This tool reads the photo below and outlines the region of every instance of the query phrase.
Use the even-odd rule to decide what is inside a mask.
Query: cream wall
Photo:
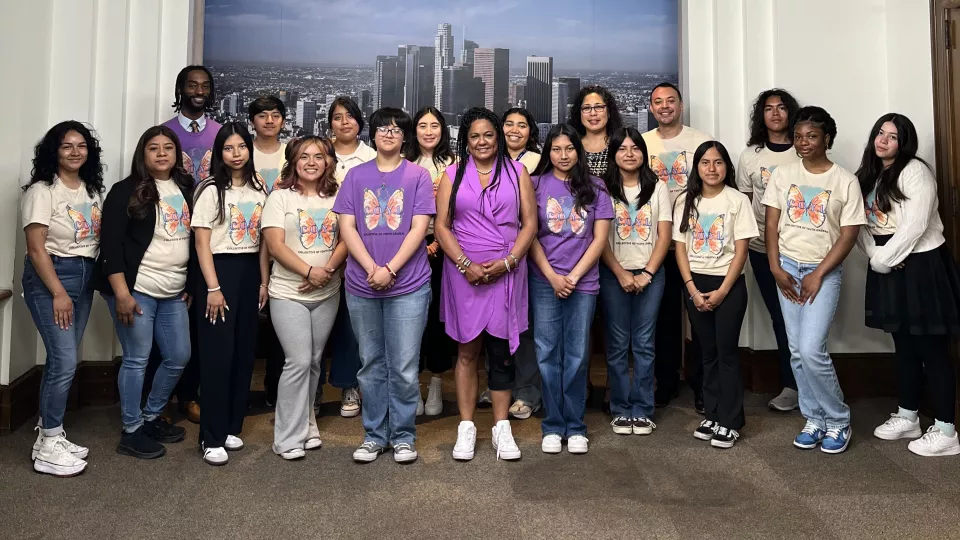
[[[139,135],[147,128],[171,117],[175,75],[190,60],[194,0],[31,0],[4,3],[4,19],[10,23],[0,35],[0,72],[5,74],[0,90],[0,102],[4,103],[4,129],[0,131],[0,194],[0,250],[7,255],[0,260],[0,287],[13,289],[15,296],[0,308],[0,384],[8,384],[45,359],[43,347],[21,296],[20,279],[25,248],[18,215],[19,187],[29,179],[33,147],[48,128],[61,120],[72,119],[92,124],[98,133],[103,151],[108,187],[125,176]],[[97,295],[82,347],[81,360],[109,361],[120,352],[104,302]]]
[[[681,0],[683,97],[690,125],[713,134],[727,146],[735,162],[745,147],[751,103],[761,91],[776,86],[789,90],[804,105],[819,105],[828,110],[838,123],[838,136],[830,157],[853,173],[857,167],[871,127],[878,117],[887,112],[900,112],[910,117],[919,131],[921,154],[933,164],[933,99],[929,0]],[[863,299],[867,260],[855,249],[844,265],[842,296],[829,342],[831,352],[891,352],[893,343],[886,334],[863,327]],[[758,349],[776,348],[767,312],[757,289],[754,284],[740,345]]]

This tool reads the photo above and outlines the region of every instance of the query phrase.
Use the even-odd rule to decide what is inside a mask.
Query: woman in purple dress
[[[442,280],[440,317],[445,323],[446,331],[458,344],[458,358],[456,368],[457,398],[461,419],[452,458],[469,461],[474,455],[476,428],[473,422],[478,390],[477,363],[481,347],[485,345],[488,362],[488,385],[491,390],[495,423],[492,440],[498,458],[519,460],[521,453],[512,435],[508,415],[515,378],[514,355],[519,345],[519,334],[528,328],[527,297],[527,266],[524,258],[537,229],[536,201],[531,180],[522,164],[509,158],[499,118],[486,108],[472,108],[461,120],[458,163],[449,167],[440,180],[437,196],[436,236],[446,257]]]

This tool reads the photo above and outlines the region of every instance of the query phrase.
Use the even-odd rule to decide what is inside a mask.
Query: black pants
[[[907,333],[893,333],[900,394],[899,407],[916,412],[920,407],[924,378],[924,367],[932,396],[934,419],[947,423],[955,423],[956,383],[956,376],[949,350],[949,337],[944,335],[911,335]]]
[[[714,311],[699,312],[688,297],[687,306],[695,338],[700,344],[703,366],[703,395],[706,419],[716,422],[729,429],[739,430],[744,426],[743,388],[740,370],[739,347],[739,337],[748,302],[745,279],[741,274],[725,299]],[[694,273],[692,277],[696,286],[702,292],[714,291],[722,285],[724,277],[698,274]]]
[[[670,250],[663,262],[665,280],[664,291],[658,315],[655,337],[655,361],[654,370],[656,381],[656,403],[668,402],[678,390],[681,361],[683,357],[683,304],[688,295],[678,268],[674,252]],[[702,393],[702,362],[699,344],[694,340],[689,356],[690,360],[686,370],[686,379],[697,396]]]
[[[260,277],[258,253],[244,254],[218,254],[213,257],[221,291],[229,308],[224,321],[219,318],[212,324],[205,316],[207,296],[207,287],[203,279],[199,280],[194,307],[198,328],[201,381],[204,393],[200,429],[200,440],[206,448],[223,447],[227,435],[240,435],[246,413],[256,348],[259,318],[258,299]]]
[[[779,294],[778,287],[769,266],[767,255],[750,249],[749,258],[753,272],[764,303],[771,317],[772,325],[778,349],[778,362],[780,382],[781,386],[797,390],[797,385],[790,362],[791,355],[783,318],[779,302]]]
[[[483,331],[482,335],[487,359],[488,381],[488,388],[493,391],[514,390],[516,368],[514,355],[510,353],[510,348],[508,340],[495,337]]]
[[[445,326],[439,319],[440,307],[442,271],[444,255],[439,249],[436,256],[429,259],[432,273],[431,278],[432,299],[429,307],[428,316],[420,350],[420,372],[427,368],[431,373],[439,375],[451,369],[453,365],[453,359],[456,354],[456,343],[445,333]],[[431,244],[433,239],[432,235],[428,235],[426,243]]]

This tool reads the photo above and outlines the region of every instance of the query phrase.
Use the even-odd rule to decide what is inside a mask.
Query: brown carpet
[[[652,436],[617,436],[610,431],[607,417],[596,410],[588,410],[590,452],[586,456],[544,455],[539,450],[540,429],[536,418],[512,423],[524,456],[520,462],[497,462],[490,444],[490,410],[479,413],[477,457],[470,463],[456,463],[450,457],[457,426],[452,381],[448,373],[444,416],[418,420],[418,462],[404,467],[393,462],[390,453],[369,465],[356,465],[349,456],[362,439],[361,420],[338,417],[339,392],[326,387],[327,402],[319,422],[325,446],[298,462],[285,462],[271,452],[272,413],[262,407],[252,409],[243,436],[247,448],[232,454],[229,465],[217,468],[203,464],[196,448],[197,426],[180,420],[188,430],[187,441],[169,446],[165,458],[143,462],[114,453],[120,427],[118,407],[89,408],[67,414],[69,438],[92,448],[86,473],[69,480],[34,473],[28,456],[35,434],[28,426],[0,440],[0,539],[339,538],[471,538],[764,539],[787,538],[878,539],[960,538],[960,458],[921,458],[906,451],[906,442],[887,442],[872,438],[872,430],[895,407],[891,399],[853,404],[854,434],[849,451],[837,456],[792,448],[791,440],[803,423],[798,413],[781,414],[766,410],[768,396],[748,395],[747,424],[741,441],[732,450],[716,450],[690,436],[701,418],[692,410],[689,392],[657,414],[658,428]]]

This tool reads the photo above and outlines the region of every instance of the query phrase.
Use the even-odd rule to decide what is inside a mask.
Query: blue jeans
[[[790,360],[791,356],[785,325],[779,302],[779,290],[769,266],[769,262],[766,254],[749,249],[748,253],[750,262],[761,296],[771,318],[773,330],[778,348],[779,370],[780,382],[782,387],[796,389],[796,382],[794,378]]]
[[[135,315],[133,327],[129,327],[119,322],[116,315],[116,301],[113,295],[103,295],[111,312],[122,349],[122,361],[118,378],[123,430],[128,433],[134,432],[147,420],[152,420],[162,413],[191,355],[189,319],[186,303],[178,296],[165,299],[157,299],[133,290],[132,295],[142,311],[142,315]],[[146,369],[154,341],[158,344],[162,359],[156,373],[143,412],[140,406]]]
[[[365,441],[372,441],[382,446],[401,443],[414,443],[416,437],[415,416],[420,395],[418,374],[421,342],[432,294],[429,282],[425,283],[419,290],[403,295],[385,298],[366,298],[347,293],[347,303],[350,321],[358,342],[361,367],[358,376],[359,387],[363,397],[362,422],[365,432]]]
[[[66,330],[61,329],[55,321],[53,311],[53,297],[39,276],[29,257],[25,257],[22,284],[25,302],[44,343],[47,355],[40,385],[40,399],[39,406],[41,425],[45,436],[54,436],[62,432],[63,419],[69,392],[77,366],[80,345],[92,304],[93,291],[91,279],[95,264],[93,259],[81,257],[61,257],[51,255],[54,269],[62,285],[73,303],[72,326]]]
[[[650,283],[642,293],[634,294],[625,292],[613,272],[601,263],[600,268],[600,303],[606,327],[607,362],[611,412],[613,417],[624,416],[630,418],[652,418],[654,411],[654,370],[655,348],[654,338],[660,305],[664,290],[665,280],[663,268],[658,269]],[[634,359],[634,371],[631,385],[629,353],[632,348]],[[636,276],[640,271],[632,271]]]
[[[358,373],[361,367],[361,362],[354,330],[351,327],[351,319],[348,312],[347,294],[341,284],[340,303],[333,329],[331,331],[329,344],[331,359],[329,375],[330,386],[341,389],[358,388]],[[322,386],[327,380],[326,361],[321,362],[321,368],[319,384]]]
[[[790,348],[792,369],[797,383],[800,410],[804,417],[821,429],[842,428],[850,425],[850,409],[844,402],[843,396],[830,355],[827,350],[827,340],[839,300],[841,281],[841,265],[823,277],[821,287],[814,301],[801,305],[789,301],[780,293],[780,305],[784,320]],[[817,268],[817,264],[800,263],[781,255],[780,262],[782,269],[792,276],[798,283]]]
[[[584,421],[587,393],[587,373],[589,361],[589,335],[596,303],[596,296],[575,291],[566,299],[558,299],[549,283],[532,274],[529,278],[530,305],[534,313],[534,337],[537,359],[542,381],[542,399],[545,416],[541,424],[542,435],[556,434],[563,438],[586,434],[586,425]]]

